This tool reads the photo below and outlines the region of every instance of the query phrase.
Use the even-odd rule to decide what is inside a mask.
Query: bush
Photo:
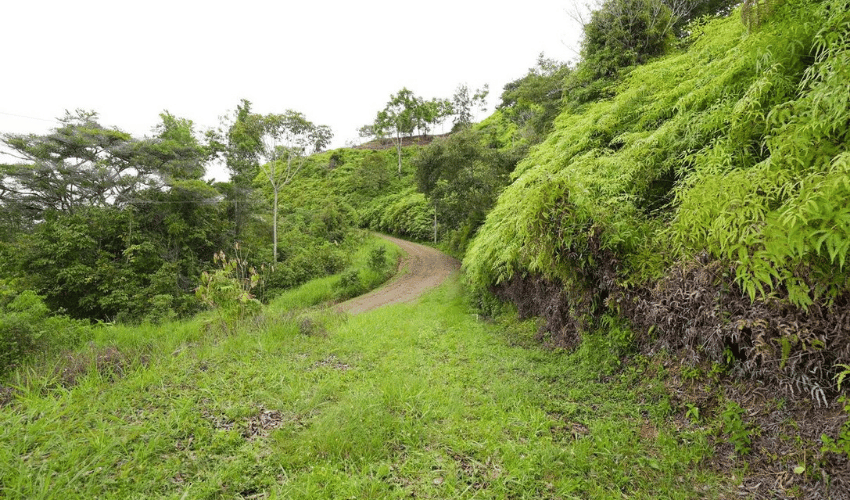
[[[850,207],[850,159],[848,127],[850,107],[846,0],[798,1],[776,5],[768,22],[748,34],[737,18],[715,20],[695,30],[688,50],[631,70],[612,98],[565,111],[556,119],[554,131],[515,170],[512,184],[506,188],[468,249],[464,262],[466,276],[482,306],[489,306],[489,293],[528,302],[529,292],[550,292],[557,307],[546,307],[548,329],[574,343],[579,331],[602,321],[603,315],[622,313],[642,326],[636,335],[649,338],[649,329],[694,356],[718,363],[724,344],[733,344],[742,354],[741,373],[780,383],[787,390],[802,386],[819,401],[828,397],[836,364],[850,364],[846,309],[850,296]],[[645,320],[655,313],[654,325]]]
[[[361,279],[360,272],[354,268],[342,274],[337,282],[334,286],[335,292],[335,297],[339,300],[345,300],[359,295],[366,291],[366,287]]]
[[[408,188],[402,192],[377,199],[366,209],[362,217],[361,224],[373,230],[385,232],[418,240],[429,240],[433,235],[433,207],[422,193],[416,192],[414,188]]]
[[[196,294],[199,299],[216,311],[225,329],[232,329],[241,321],[260,312],[261,305],[251,292],[258,285],[260,277],[254,268],[248,268],[244,260],[237,257],[228,259],[222,250],[215,255],[214,261],[221,266],[212,272],[203,272],[200,278],[200,283],[196,290]]]
[[[382,246],[377,247],[370,251],[369,258],[369,268],[374,271],[380,273],[385,271],[387,266],[386,248]]]
[[[288,258],[273,266],[266,267],[263,272],[263,281],[257,290],[257,294],[261,301],[268,302],[285,290],[298,286],[313,279],[337,273],[344,269],[349,262],[348,256],[344,248],[325,242],[319,245],[307,247],[296,253],[292,252]]]
[[[75,346],[82,341],[90,325],[84,321],[71,319],[64,316],[52,316],[42,297],[29,290],[17,294],[0,288],[0,374],[6,373],[30,356],[49,351],[57,351]]]

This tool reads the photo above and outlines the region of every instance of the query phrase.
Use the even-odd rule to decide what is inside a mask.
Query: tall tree
[[[384,109],[378,113],[372,127],[373,133],[379,137],[392,136],[396,146],[398,159],[398,174],[401,175],[402,160],[401,149],[403,138],[412,135],[417,125],[416,113],[418,108],[422,105],[422,100],[406,87],[391,96]]]
[[[331,129],[324,125],[316,125],[306,119],[304,114],[288,109],[284,114],[269,114],[258,119],[262,126],[260,156],[263,161],[259,166],[271,186],[273,194],[273,261],[277,263],[278,253],[277,240],[279,197],[280,189],[289,184],[304,166],[306,156],[321,150],[329,144],[333,136]]]
[[[465,128],[471,125],[473,121],[473,112],[477,109],[484,111],[486,108],[486,98],[489,93],[489,87],[486,83],[482,88],[476,90],[470,95],[470,90],[466,84],[460,84],[457,88],[451,102],[453,111],[451,114],[455,115],[454,126],[455,129]]]
[[[500,190],[507,182],[508,176],[525,151],[499,150],[490,148],[485,145],[486,139],[482,132],[471,129],[465,129],[448,137],[436,140],[427,147],[422,149],[413,160],[416,170],[415,177],[418,189],[442,207],[443,213],[441,217],[447,226],[455,228],[466,222],[476,227],[482,222],[489,208],[493,205]]]
[[[415,108],[414,115],[415,124],[421,135],[427,135],[432,126],[440,124],[444,122],[446,118],[454,114],[454,109],[450,100],[446,99],[435,98],[428,101],[420,100],[418,106]]]
[[[211,149],[195,135],[191,121],[176,117],[165,111],[153,137],[136,139],[121,131],[100,126],[94,113],[80,112],[66,116],[55,130],[45,135],[5,135],[4,140],[21,163],[1,166],[0,226],[9,229],[2,234],[7,251],[3,272],[21,278],[22,282],[45,297],[51,307],[64,309],[73,316],[102,319],[139,318],[168,311],[183,313],[191,311],[193,300],[185,298],[205,260],[224,243],[218,192],[200,179]]]
[[[141,141],[139,151],[139,160],[145,162],[162,176],[165,181],[178,180],[201,179],[206,171],[206,165],[215,154],[215,147],[201,142],[196,135],[193,122],[187,119],[176,117],[166,110],[160,114],[161,123],[154,128],[155,136],[151,139]]]
[[[60,119],[60,126],[47,135],[34,135],[4,134],[2,140],[11,151],[9,155],[20,162],[3,166],[0,172],[0,204],[14,205],[36,217],[48,209],[71,212],[85,205],[105,206],[123,203],[128,195],[149,180],[149,173],[132,161],[136,141],[128,134],[119,130],[103,128],[97,121],[97,113],[78,110]]]
[[[231,180],[230,193],[233,209],[234,237],[239,240],[244,226],[248,209],[253,180],[259,172],[259,164],[262,147],[263,126],[261,116],[251,112],[252,103],[246,99],[242,99],[231,117],[224,119],[226,130],[225,134],[224,156]]]
[[[46,135],[3,134],[2,141],[11,150],[8,154],[19,162],[0,166],[0,204],[9,210],[34,220],[41,220],[43,212],[51,210],[70,214],[82,207],[124,206],[141,191],[150,188],[161,188],[168,179],[193,179],[202,177],[208,156],[208,149],[195,137],[191,121],[175,117],[166,111],[161,115],[162,123],[155,130],[158,134],[152,138],[137,139],[120,130],[101,126],[97,121],[97,113],[78,110],[73,113],[68,112],[59,121],[61,125]]]

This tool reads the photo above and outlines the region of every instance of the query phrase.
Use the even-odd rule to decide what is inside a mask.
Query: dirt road
[[[386,305],[413,301],[426,291],[439,285],[453,272],[457,271],[460,267],[459,261],[435,249],[429,247],[384,235],[379,236],[398,245],[406,254],[402,259],[399,274],[383,286],[367,294],[351,299],[336,306],[340,310],[351,314],[355,314],[371,310]]]

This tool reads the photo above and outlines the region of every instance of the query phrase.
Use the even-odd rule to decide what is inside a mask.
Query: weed
[[[823,444],[821,452],[830,452],[846,456],[848,458],[850,458],[850,398],[843,396],[838,401],[844,404],[843,411],[849,416],[841,428],[838,436],[834,439],[824,434],[820,437]]]
[[[837,390],[841,391],[841,385],[843,381],[850,373],[850,365],[844,364],[837,364],[836,367],[843,370],[836,374],[834,378],[835,378],[837,386]]]
[[[250,292],[259,282],[260,276],[253,267],[249,267],[246,260],[239,256],[239,247],[238,242],[235,247],[237,253],[235,257],[229,259],[222,250],[214,255],[214,262],[221,266],[212,273],[206,271],[201,274],[200,284],[196,289],[196,294],[199,299],[216,311],[225,329],[233,329],[237,323],[259,312],[261,305]]]
[[[90,344],[87,350],[67,353],[62,357],[54,372],[60,384],[64,387],[70,387],[77,384],[78,379],[93,370],[97,373],[109,379],[121,376],[130,364],[129,357],[113,346],[100,347]]]
[[[732,401],[728,401],[721,414],[721,418],[723,423],[723,432],[727,434],[737,453],[744,455],[750,453],[752,444],[752,436],[753,429],[743,421],[744,410],[736,403]]]
[[[726,366],[720,363],[714,362],[711,367],[711,369],[708,374],[708,378],[716,382],[718,381],[722,375],[726,373]]]
[[[699,421],[700,417],[700,408],[692,403],[685,403],[688,409],[685,415],[688,419],[695,423]]]
[[[327,336],[328,332],[323,323],[315,318],[310,316],[303,316],[298,321],[298,330],[300,334],[310,336]]]
[[[684,367],[681,371],[681,375],[682,379],[686,381],[691,380],[696,380],[700,377],[701,373],[698,367]]]

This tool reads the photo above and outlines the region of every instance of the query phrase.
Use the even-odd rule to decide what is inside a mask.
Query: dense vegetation
[[[386,277],[382,253],[374,251],[372,271],[349,268],[369,246],[357,227],[433,242],[464,260],[466,291],[477,313],[504,321],[512,312],[541,318],[537,340],[576,352],[565,363],[600,361],[600,380],[637,373],[653,375],[674,394],[657,418],[677,418],[696,433],[687,437],[717,450],[691,458],[705,465],[733,471],[750,462],[742,487],[755,496],[839,497],[850,488],[850,427],[845,406],[850,367],[850,207],[850,4],[845,0],[748,1],[735,9],[729,1],[604,0],[586,20],[580,61],[572,66],[540,56],[535,66],[504,88],[495,111],[480,123],[472,123],[472,114],[489,92],[460,86],[453,98],[425,100],[403,87],[361,132],[376,140],[358,147],[322,152],[331,132],[294,111],[260,116],[243,100],[217,131],[197,134],[190,121],[165,113],[153,136],[140,139],[100,125],[94,113],[69,114],[53,133],[43,136],[3,136],[22,162],[0,166],[0,370],[22,377],[17,367],[32,354],[70,349],[102,334],[92,322],[159,323],[213,308],[224,331],[237,331],[248,317],[263,318],[263,304],[316,277],[337,274],[333,293],[319,292],[316,302],[354,295]],[[369,455],[362,477],[396,477],[400,488],[387,492],[374,482],[335,484],[345,494],[435,492],[406,467],[413,458],[363,442],[342,460]],[[536,496],[611,494],[596,482],[571,484],[531,481]],[[440,476],[455,491],[522,496],[497,475],[461,484]],[[295,457],[328,458],[327,444],[286,442]],[[452,451],[459,473],[479,470],[493,450],[471,458]],[[231,181],[212,184],[200,179],[212,161],[226,164]],[[431,127],[454,116],[451,134],[428,137]],[[326,472],[352,472],[353,465],[328,462]],[[294,482],[307,496],[314,478],[307,475]],[[410,408],[383,412],[423,411],[419,394]],[[446,460],[417,449],[425,462]],[[302,333],[312,333],[315,322],[301,322]],[[270,488],[247,484],[245,492]],[[399,433],[431,430],[398,428]]]
[[[845,259],[850,245],[847,206],[847,122],[846,71],[842,62],[847,56],[845,40],[838,36],[847,22],[842,5],[828,3],[778,5],[757,30],[748,31],[737,18],[726,18],[692,29],[689,49],[632,70],[614,97],[559,115],[554,133],[513,171],[513,181],[489,216],[466,260],[469,280],[485,296],[489,288],[532,276],[561,284],[569,298],[573,318],[588,324],[605,312],[631,308],[622,302],[641,301],[640,291],[663,293],[654,287],[683,266],[720,266],[728,270],[725,280],[728,295],[740,294],[770,309],[830,312],[845,303],[849,285]],[[718,342],[700,339],[710,360],[721,361],[724,338],[737,328],[753,338],[735,340],[736,347],[765,362],[777,358],[792,377],[797,362],[787,363],[789,357],[828,356],[815,383],[822,391],[832,386],[833,364],[850,362],[846,331],[840,328],[833,335],[813,329],[782,333],[769,317],[732,318]],[[573,328],[554,332],[566,337],[579,332]],[[759,335],[764,346],[753,346]],[[777,349],[785,341],[790,348]]]
[[[588,102],[585,95],[568,101],[551,134],[520,163],[465,257],[465,270],[481,308],[494,310],[493,295],[514,302],[522,313],[543,316],[553,344],[572,346],[611,315],[630,320],[638,346],[652,353],[664,348],[680,353],[692,367],[715,364],[732,374],[770,384],[783,396],[809,407],[841,406],[841,381],[850,365],[850,277],[846,262],[850,240],[850,213],[847,206],[850,105],[847,94],[850,21],[846,1],[772,3],[739,16],[690,24],[680,49],[621,73],[607,98]],[[848,459],[846,444],[841,455],[820,454],[823,474],[838,474]]]
[[[115,128],[103,127],[92,112],[69,113],[55,130],[43,136],[6,134],[3,139],[20,162],[0,166],[0,199],[3,209],[0,224],[0,307],[4,313],[0,330],[0,372],[5,372],[30,355],[72,348],[87,339],[86,322],[153,323],[192,315],[211,305],[195,291],[216,273],[229,275],[216,286],[230,287],[228,279],[249,280],[253,274],[257,283],[243,287],[252,300],[267,302],[282,291],[314,278],[343,271],[361,240],[355,230],[372,200],[393,194],[412,184],[410,172],[401,177],[385,166],[393,157],[387,152],[349,150],[306,157],[305,152],[323,142],[329,133],[295,113],[262,116],[251,113],[250,104],[244,100],[221,130],[198,134],[190,121],[164,113],[153,137],[135,138]],[[201,180],[207,166],[218,159],[233,173],[230,182],[212,183]],[[214,257],[223,252],[222,262],[240,263],[224,271]],[[350,290],[362,289],[357,283],[348,283]]]

